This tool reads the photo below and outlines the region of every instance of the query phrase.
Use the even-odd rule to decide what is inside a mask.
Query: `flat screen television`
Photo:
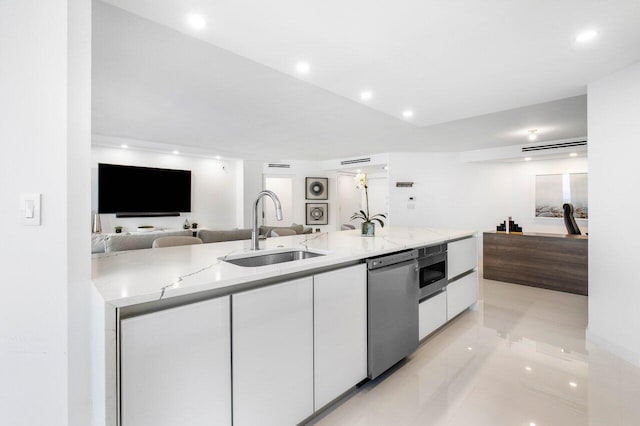
[[[115,213],[119,216],[169,216],[191,211],[191,171],[106,164],[100,163],[98,167],[98,213]]]

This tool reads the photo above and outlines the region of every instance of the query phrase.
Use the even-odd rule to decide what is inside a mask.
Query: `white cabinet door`
[[[233,363],[233,421],[235,426],[256,425],[295,425],[313,413],[313,277],[308,277],[237,294],[232,296]]]
[[[355,266],[320,274],[314,276],[314,362],[315,410],[319,409],[367,377],[367,272],[365,264]]]
[[[476,237],[471,237],[465,239],[456,241],[448,244],[448,255],[447,259],[448,271],[448,279],[451,280],[463,273],[473,269],[477,266],[478,262],[477,245],[477,241]]]
[[[447,322],[447,296],[446,292],[441,292],[441,293],[419,303],[419,339],[421,340]]]
[[[121,410],[123,426],[231,425],[231,375],[230,300],[227,296],[121,320]]]
[[[448,284],[447,291],[447,315],[448,321],[454,317],[478,301],[478,272],[474,270],[474,272]]]

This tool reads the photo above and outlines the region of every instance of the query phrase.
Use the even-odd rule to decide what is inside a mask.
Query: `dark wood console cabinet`
[[[501,281],[585,295],[588,295],[588,237],[579,235],[545,234],[540,233],[506,234],[486,231],[483,235],[483,275],[485,279]]]

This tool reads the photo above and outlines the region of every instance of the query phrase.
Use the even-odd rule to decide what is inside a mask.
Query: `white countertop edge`
[[[426,228],[390,228],[375,237],[361,237],[357,231],[335,231],[327,233],[274,238],[260,242],[266,249],[289,248],[307,248],[314,251],[329,251],[327,255],[296,261],[260,267],[243,267],[220,261],[218,258],[248,251],[247,241],[241,241],[166,248],[129,251],[94,255],[92,281],[106,302],[119,308],[212,290],[234,292],[228,287],[289,275],[320,268],[327,268],[344,263],[348,263],[395,252],[477,235],[477,231],[445,230]],[[371,249],[362,248],[362,244],[375,247]]]

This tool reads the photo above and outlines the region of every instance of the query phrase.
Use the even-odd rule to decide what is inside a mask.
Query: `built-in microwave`
[[[419,299],[420,301],[433,296],[445,290],[448,283],[447,274],[447,244],[439,244],[431,246],[420,248],[418,260],[419,264]]]

